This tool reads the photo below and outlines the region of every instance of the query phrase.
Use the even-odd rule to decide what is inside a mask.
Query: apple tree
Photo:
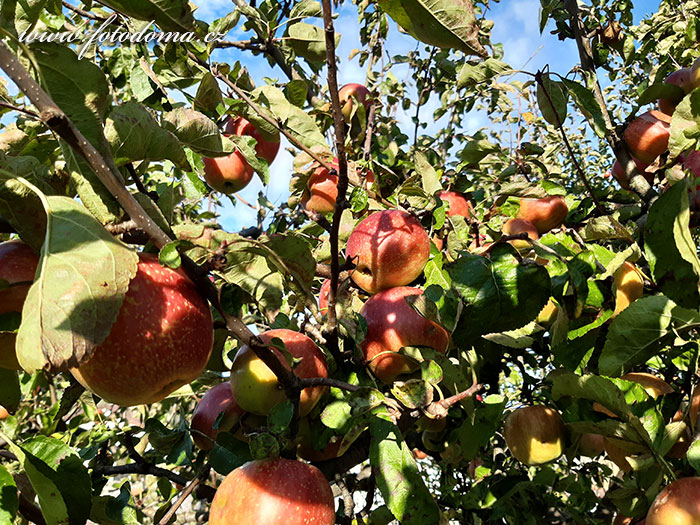
[[[462,0],[386,0],[332,3],[328,0],[235,0],[214,19],[186,0],[4,1],[0,1],[2,87],[0,97],[0,524],[262,523],[419,524],[700,524],[700,375],[699,371],[700,269],[697,246],[700,204],[700,1],[666,0],[640,20],[627,0],[540,0],[539,28],[579,55],[571,71],[506,63],[503,45],[492,39],[494,2]],[[274,204],[261,191],[254,202],[239,193],[254,183],[273,186],[282,158],[291,158],[288,201]],[[338,53],[344,30],[339,12],[356,20],[360,39],[350,57]],[[253,207],[256,219],[238,231],[225,227],[228,216]],[[340,85],[339,75],[349,63],[363,70],[365,82]]]

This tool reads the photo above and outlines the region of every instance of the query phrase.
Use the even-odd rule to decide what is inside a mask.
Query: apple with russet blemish
[[[644,163],[651,164],[658,157],[667,151],[670,137],[670,129],[671,117],[657,110],[651,110],[634,119],[627,127],[624,132],[624,139],[633,157]]]
[[[507,235],[515,235],[523,233],[526,233],[528,238],[532,240],[538,240],[539,238],[538,230],[533,223],[525,219],[513,218],[506,222],[503,227],[503,233]],[[528,241],[523,239],[524,240],[511,240],[507,242],[520,252],[528,251],[533,247]]]
[[[367,366],[380,381],[390,385],[399,375],[414,372],[420,366],[415,360],[398,352],[404,346],[426,346],[442,353],[446,353],[450,338],[449,333],[444,328],[420,315],[405,299],[410,296],[417,296],[423,293],[422,289],[407,287],[396,287],[378,293],[367,300],[360,312],[367,322],[367,333],[361,344],[362,353]]]
[[[202,298],[194,284],[182,273],[160,265],[156,256],[141,253],[136,274],[131,281],[117,318],[107,338],[96,348],[89,359],[70,371],[82,385],[107,401],[123,406],[154,403],[162,400],[174,391],[197,378],[203,371],[209,359],[213,344],[213,322],[208,303]]]
[[[208,390],[198,403],[193,413],[191,424],[191,432],[194,443],[201,449],[207,451],[213,448],[217,436],[220,431],[228,431],[238,422],[245,411],[238,406],[232,392],[229,381],[217,385]],[[214,423],[219,420],[218,428],[214,428]]]
[[[346,245],[346,255],[356,266],[351,272],[351,277],[358,286],[371,294],[390,288],[404,286],[412,282],[421,274],[430,254],[430,239],[420,223],[414,216],[402,210],[385,210],[372,213],[355,227],[350,235]]]
[[[220,193],[231,194],[239,191],[248,185],[252,179],[254,171],[242,154],[237,150],[227,156],[208,158],[203,158],[205,179],[212,188]],[[275,158],[279,150],[280,144],[279,139],[275,141],[268,141],[264,139],[256,127],[247,120],[241,117],[227,119],[223,136],[252,136],[257,142],[255,148],[256,155],[264,159],[270,164]]]
[[[568,213],[568,207],[563,197],[559,196],[550,196],[543,198],[524,198],[520,200],[520,208],[516,218],[521,219],[525,219],[534,225],[540,235],[545,233],[552,229],[562,225]]]
[[[518,408],[508,415],[504,424],[504,437],[511,454],[520,462],[529,465],[539,465],[555,460],[564,452],[564,423],[558,412],[552,408],[539,405],[531,405]]]
[[[238,351],[232,363],[230,383],[234,398],[242,409],[257,415],[267,416],[273,407],[285,400],[285,393],[271,369],[258,357],[250,347],[244,345]],[[283,341],[288,352],[295,358],[300,359],[300,363],[294,368],[294,373],[301,378],[328,377],[327,361],[320,348],[307,335],[288,329],[273,329],[260,334],[259,337],[264,344],[269,345],[277,338]],[[300,394],[299,413],[301,417],[308,415],[327,388],[322,386],[304,388]],[[282,353],[272,346],[267,346],[286,368],[291,368]]]
[[[353,113],[355,101],[362,103],[366,111],[368,111],[371,104],[370,92],[366,86],[356,83],[350,83],[343,86],[339,89],[339,96],[342,113],[347,123],[349,121]]]

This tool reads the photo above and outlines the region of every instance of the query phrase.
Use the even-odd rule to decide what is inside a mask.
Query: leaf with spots
[[[440,513],[437,505],[425,484],[410,450],[404,441],[398,427],[392,423],[385,408],[379,408],[370,422],[370,461],[376,477],[376,483],[388,507],[399,522],[405,525],[435,523],[440,522]]]
[[[95,347],[104,341],[117,317],[130,282],[136,271],[138,255],[107,232],[82,205],[68,197],[46,196],[26,181],[21,180],[40,197],[47,215],[47,227],[37,276],[29,292],[23,308],[22,322],[17,337],[18,360],[25,370],[32,371],[41,369],[56,370],[78,365],[90,357]]]

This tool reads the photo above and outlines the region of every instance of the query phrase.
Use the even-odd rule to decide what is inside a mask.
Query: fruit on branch
[[[626,128],[624,134],[624,139],[633,157],[644,163],[650,164],[654,162],[656,158],[667,151],[670,137],[670,127],[671,117],[657,110],[650,110],[633,120]]]
[[[9,416],[10,415],[7,409],[1,405],[0,406],[0,421],[7,419]]]
[[[217,385],[208,390],[198,403],[193,413],[191,424],[191,432],[194,443],[201,449],[207,451],[212,449],[219,431],[228,431],[237,423],[245,412],[239,407],[234,398],[229,381]],[[218,427],[213,427],[218,420]]]
[[[155,256],[139,253],[138,271],[130,284],[117,318],[108,336],[87,361],[70,371],[82,385],[107,401],[124,406],[153,403],[160,401],[173,391],[197,378],[205,368],[213,346],[213,323],[209,306],[189,279],[179,272],[161,266]]]
[[[403,287],[396,287],[377,293],[366,302],[360,312],[367,322],[367,333],[361,345],[363,356],[369,368],[380,381],[388,384],[393,382],[399,375],[412,372],[419,368],[419,363],[407,356],[398,353],[403,346],[426,346],[442,353],[446,352],[450,339],[449,334],[444,328],[422,316],[410,305],[406,302],[406,297],[423,295],[423,291],[419,288]]]
[[[25,300],[31,284],[34,280],[39,258],[28,245],[18,240],[13,240],[0,243],[0,314],[12,312],[21,312]]]
[[[285,400],[285,392],[274,373],[254,352],[251,348],[246,345],[240,348],[233,360],[230,382],[234,398],[243,410],[262,416],[268,415],[272,408]],[[318,346],[307,335],[287,329],[273,329],[260,334],[261,341],[268,345],[276,338],[283,341],[288,352],[296,359],[300,359],[299,363],[294,369],[294,373],[301,378],[328,377],[326,358]],[[303,388],[300,396],[299,411],[301,417],[306,416],[316,404],[327,388],[323,386]],[[282,353],[276,347],[268,347],[287,368],[291,368]]]
[[[667,486],[659,493],[650,508],[646,517],[646,525],[700,525],[700,477],[687,477],[678,479]]]
[[[351,83],[343,86],[339,89],[339,96],[342,113],[346,122],[349,122],[353,114],[355,101],[362,103],[366,111],[368,111],[372,102],[370,97],[370,93],[367,87],[361,84],[355,83]]]
[[[372,213],[355,227],[348,240],[346,247],[346,256],[357,266],[351,273],[352,280],[364,290],[372,294],[389,288],[407,285],[419,276],[428,260],[430,252],[430,241],[428,235],[416,218],[403,210],[385,210]]]
[[[690,68],[689,75],[689,87],[688,92],[700,87],[700,56],[694,62]]]
[[[587,433],[582,434],[578,444],[577,451],[580,456],[596,457],[603,453],[605,449],[605,437],[599,434]]]
[[[700,151],[692,151],[683,156],[683,168],[692,172],[695,177],[700,177]]]
[[[539,238],[538,230],[533,223],[525,219],[513,218],[506,222],[503,227],[503,233],[507,235],[516,235],[522,233],[526,233],[528,238],[534,240],[538,240]],[[528,241],[523,239],[524,240],[512,240],[508,241],[514,248],[520,252],[525,252],[531,250],[531,245]]]
[[[307,211],[315,211],[319,213],[330,213],[334,211],[338,192],[337,188],[338,182],[338,176],[322,166],[318,166],[314,170],[308,181],[307,185],[308,189],[304,193],[301,202]],[[368,185],[374,182],[374,175],[372,171],[365,172],[365,181]],[[338,162],[336,157],[330,164],[337,170],[338,168]]]
[[[507,445],[513,456],[521,462],[528,465],[540,465],[556,459],[564,452],[564,423],[558,412],[551,408],[539,405],[532,405],[519,408],[510,413],[504,423],[504,436]]]
[[[690,68],[683,68],[668,75],[664,82],[668,84],[679,86],[685,94],[689,93],[692,89],[690,80]],[[661,112],[667,115],[672,115],[681,99],[658,98],[658,107]]]
[[[278,458],[252,461],[230,472],[218,488],[211,506],[209,521],[209,525],[228,525],[232,523],[239,525],[303,525],[312,523],[316,525],[333,525],[335,521],[335,508],[333,495],[330,485],[319,469],[312,465],[289,459]]]
[[[527,220],[533,224],[540,235],[545,233],[552,229],[562,225],[568,212],[568,207],[563,197],[557,196],[550,196],[543,198],[523,198],[520,202],[520,209],[517,218]]]
[[[616,316],[625,309],[633,302],[643,295],[644,282],[641,274],[634,264],[625,261],[621,267],[613,274],[613,287],[615,295],[615,308],[612,317]]]
[[[203,158],[205,179],[212,188],[220,193],[231,194],[239,191],[249,184],[253,176],[253,169],[240,152],[237,150],[227,156],[210,158]],[[256,155],[264,159],[270,164],[276,158],[280,145],[280,141],[266,141],[254,125],[242,117],[228,119],[223,132],[224,136],[252,136],[257,142],[255,149]]]
[[[329,279],[325,279],[320,289],[318,303],[319,301],[319,313],[322,315],[326,315],[328,312],[329,296],[330,298],[331,280]]]
[[[472,211],[472,207],[468,200],[464,198],[464,196],[456,192],[446,191],[440,191],[437,195],[441,200],[447,202],[449,206],[447,213],[448,216],[461,216],[469,219]]]
[[[622,189],[629,191],[631,190],[630,183],[625,171],[619,161],[616,160],[611,171],[614,178],[618,182]],[[649,165],[634,158],[631,160],[633,160],[639,173],[651,184],[654,178],[654,172],[647,172],[646,170]]]

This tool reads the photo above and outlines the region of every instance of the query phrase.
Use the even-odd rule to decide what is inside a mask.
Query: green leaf
[[[552,382],[552,396],[555,401],[565,396],[581,399],[586,399],[597,402],[627,421],[633,417],[624,395],[612,380],[607,378],[591,374],[581,376],[570,372],[556,371],[551,373],[548,377]]]
[[[224,476],[252,459],[249,446],[245,443],[231,434],[226,432],[220,432],[217,436],[216,442],[208,457],[210,463],[213,469],[218,473]]]
[[[467,54],[485,57],[487,53],[479,40],[479,30],[472,2],[468,0],[379,0],[378,4],[398,25],[415,38],[427,44],[443,48],[458,49]]]
[[[19,380],[17,372],[14,370],[9,370],[4,368],[0,368],[0,406],[4,407],[9,411],[14,412],[19,405],[21,398],[21,393]]]
[[[698,474],[700,474],[700,440],[694,440],[687,452],[686,457],[689,463]]]
[[[29,166],[24,167],[30,169],[19,169],[15,162],[17,158],[7,157],[3,154],[0,155],[0,184],[0,216],[11,224],[18,233],[24,242],[28,244],[38,253],[44,241],[46,226],[46,216],[42,203],[38,196],[25,185],[18,181],[15,177],[20,176],[41,187],[45,191],[51,191],[42,184],[43,178]]]
[[[457,84],[458,88],[472,87],[490,80],[513,69],[506,63],[491,57],[477,64],[470,63],[466,63],[461,66],[458,73]]]
[[[686,188],[683,183],[676,183],[653,203],[649,211],[644,238],[645,242],[645,251],[654,279],[659,285],[664,294],[682,307],[697,309],[700,305],[700,261],[697,256],[695,243],[689,228],[690,213]]]
[[[483,403],[477,405],[475,410],[473,418],[464,418],[461,425],[457,431],[457,436],[465,458],[470,460],[476,457],[480,449],[488,444],[491,438],[501,426],[502,417],[506,404],[506,400],[503,396],[497,395],[489,395],[484,398]]]
[[[221,134],[216,124],[202,113],[189,109],[179,108],[164,115],[163,127],[173,133],[181,143],[203,156],[214,157],[227,155],[235,151],[235,145]]]
[[[386,504],[398,521],[405,525],[414,525],[429,523],[439,523],[440,513],[436,503],[426,486],[410,450],[402,438],[400,430],[391,421],[385,409],[379,409],[370,420],[370,460],[378,487]]]
[[[302,57],[310,62],[321,63],[326,60],[326,51],[325,34],[322,28],[314,25],[303,22],[298,22],[289,25],[285,42],[289,44],[297,55]],[[340,34],[336,33],[335,38],[336,48],[340,42]]]
[[[321,4],[316,0],[302,0],[294,5],[290,15],[290,19],[309,17],[323,17],[323,12]]]
[[[173,269],[178,269],[181,265],[181,260],[180,251],[187,250],[195,246],[192,242],[185,240],[176,240],[167,244],[160,250],[158,258],[161,265],[163,265]]]
[[[428,195],[432,195],[443,189],[438,175],[434,168],[430,164],[424,154],[417,150],[414,157],[416,172],[420,175],[423,189]]]
[[[609,329],[606,341],[599,359],[599,369],[602,374],[610,376],[619,376],[637,365],[645,362],[658,353],[675,338],[677,332],[689,330],[700,326],[700,316],[698,312],[682,308],[665,296],[647,296],[634,301],[614,319]]]
[[[226,137],[235,144],[237,149],[243,156],[248,163],[260,177],[260,178],[266,186],[269,182],[270,175],[268,163],[263,159],[258,157],[255,150],[256,141],[253,137],[247,136],[242,136],[233,135]]]
[[[287,399],[273,407],[267,418],[268,428],[273,434],[282,434],[288,427],[292,420],[294,413],[294,408],[293,403],[288,399]]]
[[[567,93],[563,88],[561,82],[555,81],[550,78],[549,74],[543,74],[541,83],[538,82],[537,89],[537,102],[543,117],[549,124],[557,127],[563,124],[567,114]]]
[[[629,241],[634,240],[629,231],[619,222],[610,215],[600,217],[595,217],[587,221],[584,231],[582,233],[582,238],[586,241],[617,239],[623,239]]]
[[[0,524],[12,524],[17,513],[19,504],[16,485],[12,475],[8,472],[6,468],[0,465]]]
[[[184,32],[192,31],[196,28],[191,4],[186,0],[104,0],[102,3],[115,10],[128,16],[145,21],[154,21],[163,31]]]
[[[216,79],[210,72],[205,72],[201,79],[193,104],[194,110],[212,114],[216,114],[217,107],[223,104],[223,95]]]
[[[607,126],[600,106],[596,100],[592,90],[574,81],[567,79],[562,80],[577,107],[586,118],[594,131],[601,138],[607,136]]]
[[[308,91],[308,85],[305,80],[295,79],[287,83],[284,87],[284,93],[286,98],[293,104],[298,107],[303,108],[306,102]],[[313,3],[318,3],[314,1]]]
[[[186,171],[191,170],[183,148],[174,134],[162,128],[145,107],[137,102],[129,101],[122,105],[115,107],[110,114],[105,125],[105,136],[111,147],[117,165],[121,165],[142,160],[157,161],[168,159],[180,168]]]
[[[130,282],[135,274],[138,260],[137,254],[106,231],[79,203],[66,197],[46,196],[35,190],[42,200],[48,218],[46,233],[37,277],[31,287],[24,305],[22,322],[17,339],[17,351],[19,362],[25,370],[58,369],[77,366],[90,357],[95,347],[105,340],[117,316]]]
[[[677,103],[681,101],[685,95],[685,91],[680,86],[671,84],[664,82],[660,82],[651,85],[645,89],[637,99],[637,105],[642,106],[655,102],[660,98],[667,99],[673,103]]]
[[[434,391],[432,385],[426,381],[421,379],[410,379],[407,381],[398,381],[393,383],[391,390],[392,393],[401,404],[410,409],[422,408],[430,404],[433,400]]]
[[[700,149],[698,146],[698,139],[700,139],[700,103],[700,89],[695,89],[680,102],[674,111],[672,118],[669,145],[670,158],[674,158],[678,156],[686,150],[695,150]]]

